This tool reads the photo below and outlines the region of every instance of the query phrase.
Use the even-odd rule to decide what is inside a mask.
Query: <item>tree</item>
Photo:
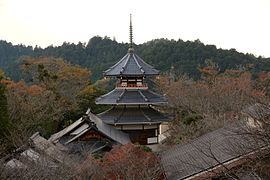
[[[108,109],[111,106],[105,105],[97,105],[95,102],[96,99],[102,95],[105,94],[106,91],[102,89],[100,89],[93,85],[89,85],[87,86],[79,92],[76,98],[77,99],[78,107],[80,112],[83,113],[90,107],[92,112],[96,113],[100,113]]]
[[[104,156],[103,160],[98,163],[104,172],[107,179],[160,179],[164,176],[161,168],[159,162],[158,158],[151,152],[147,152],[143,150],[141,146],[130,144],[124,145],[115,147],[109,152]]]
[[[82,68],[77,65],[72,65],[66,62],[60,58],[40,58],[24,57],[22,59],[22,63],[21,67],[26,77],[26,82],[30,81],[33,84],[38,84],[49,90],[53,91],[56,94],[62,97],[70,100],[74,100],[77,94],[85,87],[90,83],[90,78],[91,74],[89,70]]]
[[[7,80],[4,82],[7,88],[6,93],[8,105],[9,123],[11,126],[8,130],[9,134],[4,137],[9,141],[12,146],[19,147],[24,144],[27,140],[34,132],[39,131],[46,137],[57,130],[59,123],[63,118],[63,113],[69,108],[69,104],[64,101],[56,96],[53,92],[42,87],[37,85],[33,85],[29,86],[22,81],[16,83],[10,80]]]
[[[17,82],[7,79],[3,79],[1,85],[1,98],[3,99],[2,104],[6,104],[8,115],[8,123],[4,122],[11,125],[7,128],[8,134],[5,135],[5,139],[9,140],[8,144],[14,147],[19,147],[24,144],[27,140],[34,132],[39,131],[42,135],[46,137],[55,132],[64,125],[66,121],[74,120],[78,118],[81,114],[85,112],[88,107],[82,110],[78,102],[78,97],[79,92],[87,87],[90,82],[90,72],[86,69],[66,63],[64,60],[52,58],[36,58],[24,57],[22,60],[22,68],[28,79],[28,83],[21,81]],[[88,101],[90,105],[94,103],[94,97]],[[2,95],[2,90],[5,85],[5,96]],[[88,92],[94,94],[97,92]]]
[[[205,45],[199,40],[191,41],[160,39],[156,39],[139,45],[135,45],[136,52],[147,62],[153,65],[163,73],[167,72],[173,64],[174,65],[176,75],[186,74],[195,79],[199,79],[201,75],[199,71],[198,66],[202,67],[207,66],[207,60],[212,59],[214,63],[220,67],[220,71],[223,72],[227,69],[235,69],[239,67],[245,67],[246,65],[253,64],[251,71],[253,75],[257,75],[261,70],[269,71],[270,67],[269,58],[256,57],[251,54],[244,54],[231,49],[232,50],[217,49],[215,45]],[[124,56],[128,48],[128,43],[119,43],[107,37],[102,38],[102,37],[97,36],[91,38],[87,44],[79,43],[77,44],[65,42],[60,46],[49,46],[45,48],[35,47],[27,47],[23,45],[13,45],[5,41],[0,41],[0,68],[4,69],[8,76],[17,81],[21,79],[21,75],[19,71],[19,65],[18,60],[21,56],[44,57],[49,57],[62,58],[70,63],[79,65],[91,69],[92,73],[91,80],[96,81],[102,77],[102,72],[111,66]]]
[[[215,70],[213,73],[213,68],[203,69],[204,74],[207,74],[204,79],[196,81],[192,80],[186,76],[182,76],[176,81],[170,81],[168,77],[162,77],[163,86],[163,90],[169,101],[170,108],[172,109],[177,120],[173,122],[171,128],[174,132],[172,137],[178,139],[177,142],[193,138],[212,130],[222,126],[230,121],[235,121],[239,115],[239,113],[244,107],[257,102],[267,102],[269,98],[266,95],[265,91],[255,88],[255,83],[252,79],[251,73],[245,71],[233,70],[227,70],[223,73],[217,74]]]
[[[2,152],[3,154],[9,148],[7,145],[7,141],[5,137],[7,134],[8,136],[8,129],[10,128],[10,124],[8,114],[8,107],[6,93],[6,88],[4,84],[2,82],[4,78],[4,74],[3,71],[0,70],[0,157],[2,156]]]
[[[3,134],[7,132],[7,129],[9,126],[8,114],[7,109],[7,100],[6,95],[5,93],[6,89],[5,85],[1,82],[4,78],[4,74],[3,71],[0,70],[0,137],[3,137]]]

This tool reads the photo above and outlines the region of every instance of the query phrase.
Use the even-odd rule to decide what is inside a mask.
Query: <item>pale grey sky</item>
[[[143,43],[153,39],[160,38],[191,40],[199,39],[206,44],[214,44],[218,47],[227,49],[234,48],[239,51],[270,57],[270,0],[161,0],[55,0],[0,0],[0,39],[9,41],[15,44],[21,43],[28,45],[45,47],[49,45],[61,45],[64,41],[77,43],[78,41],[87,42],[92,37],[96,35],[103,36],[115,37],[118,42],[128,42],[129,20],[129,15],[131,12],[133,16],[134,34],[134,42],[137,44]]]

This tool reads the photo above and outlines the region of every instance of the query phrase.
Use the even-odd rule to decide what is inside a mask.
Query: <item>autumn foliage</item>
[[[265,85],[258,86],[258,83],[262,84],[267,82],[267,74],[261,74],[259,79],[253,79],[251,73],[247,71],[235,70],[227,70],[222,73],[218,72],[218,68],[212,67],[206,67],[201,69],[202,77],[200,80],[195,81],[186,76],[181,76],[176,80],[171,80],[171,76],[161,76],[158,82],[169,101],[169,107],[172,109],[177,120],[171,124],[172,135],[176,138],[178,142],[184,141],[188,139],[196,137],[222,126],[228,122],[237,120],[240,117],[242,109],[257,102],[268,102],[269,98],[266,89],[264,89]]]
[[[53,58],[41,58],[23,57],[21,60],[21,68],[24,75],[24,79],[16,83],[8,78],[2,78],[0,83],[5,86],[5,94],[7,101],[7,106],[9,119],[9,123],[11,126],[5,134],[5,138],[16,148],[24,144],[27,140],[34,132],[39,131],[43,136],[48,137],[53,133],[63,126],[65,121],[69,121],[71,117],[75,116],[74,121],[76,118],[76,114],[83,113],[87,110],[88,107],[80,107],[81,102],[78,96],[80,92],[90,85],[90,71],[84,68],[66,63],[63,59]],[[90,95],[99,91],[93,88],[92,90],[83,92],[86,97],[83,99],[89,102],[94,102],[94,97],[89,100]]]
[[[131,144],[124,145],[120,146],[115,146],[111,151],[106,154],[102,160],[98,160],[97,163],[104,173],[106,179],[161,179],[163,174],[159,164],[159,161],[155,154],[151,152],[147,152],[143,150],[140,146]]]

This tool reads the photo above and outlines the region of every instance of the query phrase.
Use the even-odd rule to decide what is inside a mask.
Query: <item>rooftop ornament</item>
[[[133,34],[132,19],[132,14],[130,14],[130,40],[128,52],[131,53],[135,52],[134,51],[133,44]]]

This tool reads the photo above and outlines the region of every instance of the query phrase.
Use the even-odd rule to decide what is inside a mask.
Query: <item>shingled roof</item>
[[[133,52],[128,52],[121,60],[104,72],[104,76],[143,76],[158,75],[159,73],[159,71],[154,68],[150,65],[143,61],[138,55]]]
[[[142,90],[136,89],[114,89],[114,90],[100,97],[96,100],[96,104],[158,104],[167,103],[166,98],[155,93],[149,90],[145,90],[141,89]]]
[[[89,124],[94,123],[96,129],[106,136],[118,143],[122,144],[126,144],[130,142],[129,135],[123,132],[118,130],[111,126],[106,124],[99,118],[88,110],[85,117],[79,119],[69,126],[59,132],[52,135],[49,139],[50,142],[54,142],[54,143],[60,140],[64,136],[73,132],[74,135],[67,140],[65,140],[65,144],[67,144],[75,140],[88,131],[93,128],[93,126]]]
[[[13,157],[13,158],[6,162],[4,166],[9,169],[24,169],[30,167],[28,166],[33,167],[33,164],[38,167],[39,166],[50,168],[55,168],[62,164],[62,163],[68,166],[70,166],[76,162],[74,156],[69,154],[67,149],[65,147],[58,144],[56,145],[50,142],[46,139],[41,136],[37,131],[36,133],[32,135],[29,139],[29,142],[27,143],[23,146],[19,148],[9,157],[7,158]],[[16,177],[16,174],[13,175]]]
[[[249,106],[243,110],[242,109],[242,113],[243,113],[253,118],[258,120],[269,117],[270,115],[270,106],[268,105],[263,104],[259,103],[255,103],[254,105],[250,106]]]
[[[162,122],[166,122],[170,119],[151,107],[142,107],[136,106],[138,107],[114,107],[109,110],[102,113],[97,116],[101,119],[107,124],[115,125],[116,124],[158,124]]]
[[[161,162],[166,174],[167,179],[185,179],[198,176],[210,171],[215,172],[214,169],[220,166],[224,166],[231,163],[231,164],[235,162],[245,155],[248,155],[249,153],[253,153],[264,148],[269,148],[269,144],[263,141],[259,141],[252,136],[242,132],[246,125],[246,123],[241,121],[242,122],[235,123],[223,128],[214,131],[204,135],[196,139],[189,143],[185,144],[176,145],[170,149],[165,151],[161,155]]]

